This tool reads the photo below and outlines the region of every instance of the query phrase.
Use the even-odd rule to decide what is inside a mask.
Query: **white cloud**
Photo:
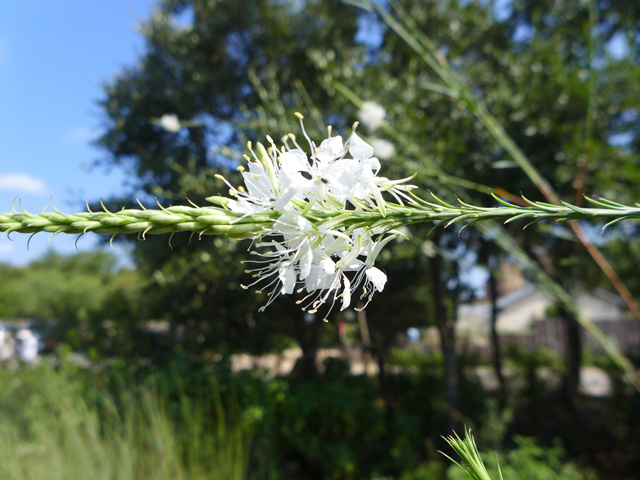
[[[33,194],[40,195],[45,194],[49,192],[49,187],[43,179],[33,177],[27,174],[21,173],[9,173],[5,174],[0,174],[0,191],[8,191],[12,192]]]
[[[100,135],[100,130],[83,127],[79,127],[65,135],[64,140],[71,143],[78,143],[92,141],[96,139]]]
[[[0,254],[7,254],[12,252],[15,250],[14,246],[15,245],[6,239],[6,238],[2,241],[0,241]]]

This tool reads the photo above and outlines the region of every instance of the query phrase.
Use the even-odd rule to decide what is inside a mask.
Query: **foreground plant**
[[[462,464],[456,461],[446,454],[442,452],[442,454],[467,473],[475,480],[492,480],[482,460],[481,456],[474,439],[471,434],[471,430],[465,427],[465,433],[464,440],[459,437],[457,433],[443,438],[449,445],[461,458]],[[496,459],[500,480],[504,480],[503,479],[499,464]]]
[[[246,271],[255,279],[245,288],[254,287],[270,296],[262,310],[281,294],[291,294],[296,290],[307,294],[300,302],[304,310],[315,313],[322,304],[330,303],[329,313],[339,299],[341,311],[349,306],[354,293],[362,287],[361,298],[369,302],[375,293],[384,289],[387,277],[374,263],[384,246],[402,234],[397,228],[412,224],[430,222],[447,227],[455,223],[470,225],[483,220],[528,220],[529,224],[544,220],[563,221],[581,219],[607,220],[605,227],[625,219],[640,217],[640,205],[626,206],[604,199],[586,199],[596,207],[582,208],[565,203],[561,205],[530,201],[523,197],[526,206],[513,205],[493,196],[502,206],[490,208],[478,207],[459,200],[456,207],[432,195],[433,202],[422,200],[411,191],[416,187],[407,184],[408,178],[394,181],[378,175],[381,167],[372,147],[360,138],[354,131],[345,142],[328,128],[328,137],[317,146],[306,134],[301,115],[297,113],[310,154],[305,153],[293,134],[286,135],[279,146],[267,135],[268,148],[258,142],[255,151],[248,143],[247,167],[240,167],[245,185],[236,188],[220,176],[228,184],[230,197],[213,196],[206,199],[215,206],[174,206],[156,209],[124,209],[117,212],[103,211],[65,214],[57,210],[34,215],[23,210],[0,214],[0,229],[4,234],[50,232],[53,236],[62,233],[82,235],[90,232],[115,236],[121,233],[138,233],[143,240],[146,235],[189,231],[200,236],[221,234],[231,238],[252,239],[251,248],[256,260],[249,261],[252,267]]]
[[[472,478],[476,480],[531,479],[578,480],[595,480],[597,477],[591,469],[567,459],[566,454],[560,446],[548,447],[537,444],[535,439],[517,436],[514,437],[515,446],[507,452],[488,451],[481,455],[469,428],[465,428],[464,435],[461,439],[455,431],[451,436],[443,437],[456,455],[460,457],[458,461],[441,451],[439,452],[458,467],[448,470],[446,476],[450,480],[460,480]],[[430,478],[429,476],[419,477],[414,478]]]

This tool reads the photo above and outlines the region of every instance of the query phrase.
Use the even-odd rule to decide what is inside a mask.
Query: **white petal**
[[[381,166],[380,162],[377,157],[372,157],[367,159],[363,162],[363,164],[368,166],[371,170],[376,172],[376,173],[380,170]]]
[[[282,214],[274,224],[273,229],[286,235],[294,235],[299,236],[309,232],[312,228],[312,224],[304,217],[295,211],[291,212],[285,209]]]
[[[377,291],[382,292],[387,280],[387,276],[382,271],[375,267],[368,268],[365,273],[368,279],[374,286]]]
[[[270,244],[275,247],[278,252],[283,253],[281,252],[285,252],[288,250],[283,245],[278,242],[274,240],[272,240]]]
[[[334,284],[334,280],[338,273],[328,274],[319,266],[312,266],[310,273],[305,280],[305,284],[307,292],[317,290],[330,289]],[[337,288],[340,282],[337,282],[337,285],[332,288]]]
[[[294,290],[296,281],[296,277],[295,272],[293,266],[289,265],[290,266],[282,267],[281,265],[279,272],[279,278],[282,283],[281,293],[286,294],[292,294]]]
[[[329,162],[342,155],[344,151],[343,143],[340,135],[335,137],[331,137],[326,139],[321,143],[316,156],[317,159],[322,162]]]
[[[319,266],[326,275],[331,275],[336,272],[335,271],[335,263],[329,258],[325,258],[321,260],[320,259]]]
[[[297,219],[297,223],[298,231],[302,233],[306,233],[312,230],[312,226],[311,222],[301,215],[298,215],[296,221]]]
[[[353,158],[362,161],[364,161],[372,157],[374,152],[373,147],[370,146],[354,133],[350,137],[349,147],[349,151]]]
[[[287,187],[282,191],[280,196],[275,203],[274,208],[278,211],[282,211],[294,197],[298,190],[292,187]]]
[[[250,172],[244,172],[243,175],[245,185],[250,195],[257,198],[268,200],[274,198],[275,195],[271,181],[266,174],[263,167],[260,165],[258,166],[250,164]]]
[[[360,163],[352,160],[339,160],[332,163],[330,167],[323,171],[323,176],[328,182],[329,189],[335,194],[348,194],[357,183],[360,177],[362,170]]]
[[[313,251],[309,249],[302,257],[299,263],[300,275],[299,274],[300,280],[305,280],[311,272],[311,268],[313,257]]]
[[[345,271],[358,271],[364,266],[364,262],[361,261],[357,259],[353,259],[340,270]]]
[[[292,176],[302,171],[309,171],[310,167],[306,154],[302,150],[295,149],[283,153],[280,157],[281,162],[280,165],[281,170],[288,176]]]
[[[342,302],[341,311],[342,311],[349,307],[351,299],[351,293],[350,286],[351,288],[350,282],[347,277],[343,274],[343,279],[344,289],[342,293]]]
[[[268,209],[261,205],[259,205],[242,201],[230,201],[227,205],[230,210],[236,213],[247,214],[253,214],[260,213]]]

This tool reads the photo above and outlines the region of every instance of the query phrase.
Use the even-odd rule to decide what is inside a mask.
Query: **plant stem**
[[[115,212],[106,211],[65,214],[59,211],[36,214],[15,211],[0,214],[0,232],[36,233],[47,232],[56,235],[62,233],[82,235],[89,232],[112,235],[131,233],[139,233],[143,238],[147,234],[174,233],[188,231],[204,235],[222,234],[239,238],[248,238],[269,232],[278,214],[241,215],[220,207],[201,207],[173,206],[159,209],[125,209]],[[591,201],[601,208],[582,208],[567,204],[560,206],[537,202],[525,207],[513,205],[498,199],[503,206],[488,208],[476,206],[461,202],[459,206],[448,204],[433,195],[437,203],[431,203],[414,196],[415,201],[408,205],[386,202],[385,213],[373,208],[360,211],[311,211],[306,215],[311,222],[319,224],[343,215],[336,228],[383,227],[390,229],[412,224],[431,222],[447,227],[455,223],[469,225],[481,221],[502,220],[506,223],[517,220],[526,220],[532,223],[544,220],[556,222],[574,220],[608,220],[609,224],[623,220],[640,218],[640,208],[621,205],[603,199]]]

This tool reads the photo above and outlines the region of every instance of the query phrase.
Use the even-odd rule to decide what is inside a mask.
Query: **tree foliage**
[[[147,45],[139,61],[106,84],[100,104],[105,115],[104,134],[98,142],[107,154],[99,163],[131,171],[133,191],[144,192],[143,203],[154,196],[163,204],[203,203],[206,196],[226,189],[213,173],[237,166],[245,139],[260,139],[266,132],[275,137],[298,129],[291,114],[294,109],[308,112],[311,137],[323,132],[323,123],[331,123],[340,132],[358,117],[359,102],[344,92],[353,92],[358,99],[376,101],[386,109],[386,124],[369,129],[365,120],[359,130],[371,140],[382,139],[392,143],[396,153],[391,155],[398,176],[418,170],[417,182],[449,197],[452,188],[466,191],[479,203],[492,201],[484,192],[489,187],[506,196],[520,192],[539,199],[536,189],[464,103],[448,90],[402,39],[386,28],[377,16],[336,1],[166,1],[162,2],[141,28]],[[637,159],[637,56],[634,49],[637,8],[596,1],[597,13],[590,16],[588,3],[513,2],[497,19],[493,3],[408,1],[400,3],[415,24],[437,42],[440,53],[525,152],[562,198],[573,201],[580,190],[626,201],[636,193]],[[277,331],[296,336],[286,303],[275,304],[263,315],[254,314],[264,300],[241,292],[243,244],[208,240],[200,242],[176,234],[172,250],[163,237],[135,244],[134,258],[144,275],[151,279],[145,291],[155,309],[152,314],[186,326],[204,346],[226,344],[253,352],[273,348]],[[424,289],[428,282],[418,280],[425,268],[423,241],[427,231],[413,230],[415,260],[389,261],[390,282],[401,286],[402,305],[422,304],[404,315],[397,312],[387,325],[392,332],[426,321]],[[559,228],[552,227],[514,233],[527,245],[544,245],[548,251],[575,253],[582,264],[587,260]],[[175,114],[188,125],[177,133],[161,129],[156,120],[164,114]],[[606,43],[622,35],[629,47],[625,55],[612,54]],[[448,256],[459,261],[480,246],[472,235],[465,248]],[[109,205],[129,205],[128,199],[111,199]],[[435,246],[447,250],[446,242]]]
[[[12,281],[0,283],[0,318],[7,320],[28,320],[55,328],[58,338],[70,342],[72,346],[85,348],[96,347],[105,352],[121,354],[131,352],[132,348],[130,332],[139,328],[146,316],[144,299],[141,294],[141,279],[135,271],[117,267],[116,258],[111,252],[98,251],[82,252],[69,256],[65,256],[52,252],[25,267],[0,266],[0,275]]]

